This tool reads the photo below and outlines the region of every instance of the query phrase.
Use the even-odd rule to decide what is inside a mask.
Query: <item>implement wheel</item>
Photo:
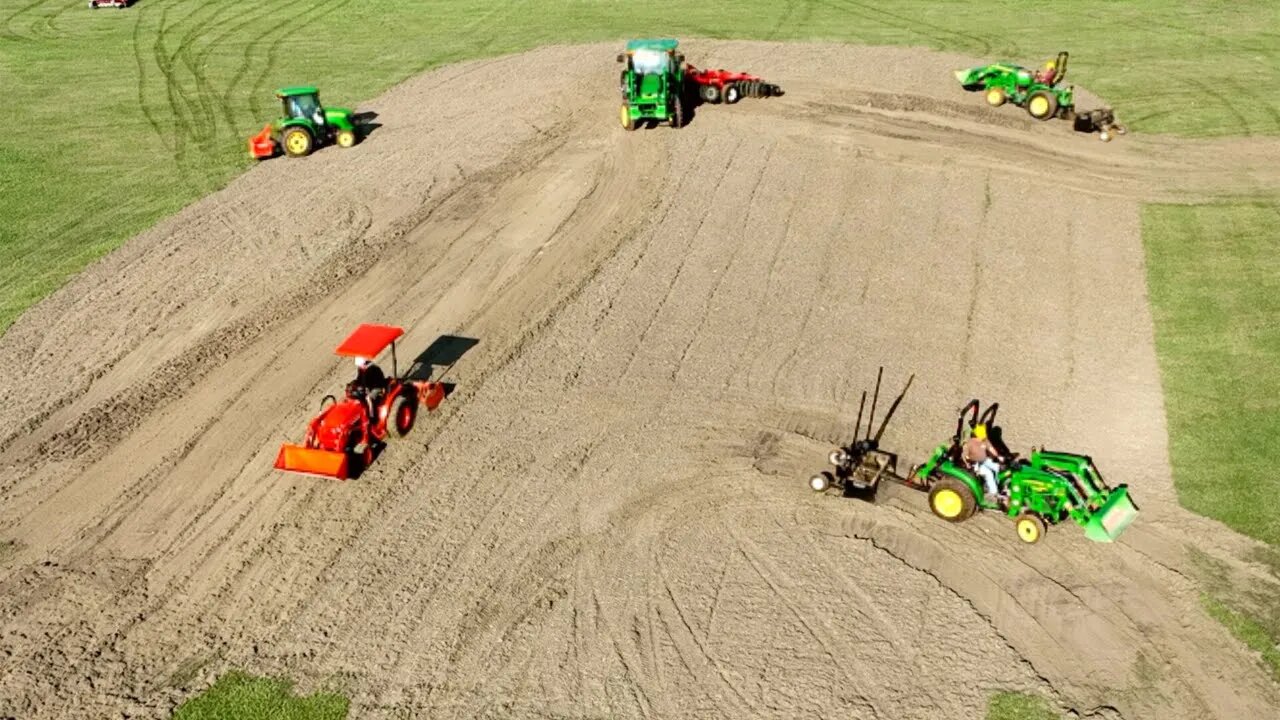
[[[814,475],[809,479],[808,483],[811,490],[817,493],[825,492],[831,485],[832,476],[828,472],[823,472]]]
[[[736,83],[732,83],[725,85],[723,96],[726,104],[735,104],[742,96],[741,90]]]
[[[1051,119],[1057,113],[1058,107],[1058,102],[1056,97],[1051,93],[1045,90],[1041,90],[1034,93],[1027,99],[1026,106],[1028,112],[1033,118],[1043,121]]]
[[[1024,543],[1031,544],[1037,543],[1043,536],[1046,530],[1046,524],[1039,516],[1031,514],[1025,513],[1019,515],[1015,520],[1015,527],[1019,537]]]
[[[977,501],[971,489],[964,483],[952,477],[943,477],[934,486],[929,494],[929,505],[934,514],[949,522],[958,523],[968,519],[972,516],[977,506]]]
[[[720,90],[716,85],[700,85],[699,92],[700,96],[703,101],[711,104],[718,103],[721,98],[721,94]]]

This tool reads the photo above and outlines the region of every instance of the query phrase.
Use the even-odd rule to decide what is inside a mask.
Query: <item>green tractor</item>
[[[684,126],[685,114],[683,93],[685,85],[685,68],[684,55],[677,50],[678,41],[673,39],[647,39],[628,41],[625,52],[617,55],[617,61],[626,65],[620,75],[620,86],[623,100],[620,111],[620,121],[624,129],[633,130],[642,119],[669,123],[674,129]]]
[[[287,157],[305,157],[322,145],[333,143],[344,148],[352,147],[359,140],[352,110],[344,108],[326,108],[321,105],[317,88],[308,86],[277,89],[276,96],[282,101],[284,116],[265,126],[261,132],[250,139],[249,146],[251,156],[258,159],[271,158],[282,150]]]
[[[1074,107],[1073,86],[1059,86],[1066,75],[1068,52],[1059,52],[1056,61],[1050,61],[1042,70],[1038,71],[1008,63],[998,63],[956,71],[955,76],[965,90],[972,91],[983,90],[988,103],[995,108],[1008,102],[1024,108],[1036,120],[1048,120],[1055,117],[1069,115]]]
[[[846,497],[857,497],[875,502],[879,487],[887,481],[928,493],[928,504],[935,515],[954,524],[965,521],[981,509],[1001,513],[1012,519],[1019,538],[1026,543],[1038,543],[1049,526],[1070,518],[1083,527],[1086,538],[1099,542],[1114,542],[1138,514],[1125,484],[1109,489],[1091,458],[1083,455],[1034,449],[1026,460],[1009,452],[994,425],[998,404],[992,404],[980,413],[979,400],[972,400],[960,410],[955,432],[949,443],[938,446],[926,462],[911,467],[905,475],[898,472],[898,455],[880,448],[880,441],[887,425],[906,393],[906,387],[895,399],[874,435],[871,430],[882,379],[878,376],[864,437],[855,437],[853,441],[832,451],[828,459],[834,469],[815,474],[808,479],[809,489],[822,494],[834,488]],[[982,481],[962,458],[962,447],[979,425],[992,429],[991,443],[1008,459],[997,478],[1002,496],[984,497]],[[855,426],[855,436],[859,435],[867,395],[864,391]]]
[[[998,63],[955,71],[955,77],[966,91],[984,91],[987,102],[995,108],[1008,102],[1024,108],[1035,119],[1044,121],[1056,117],[1072,121],[1075,131],[1086,133],[1098,132],[1100,141],[1108,142],[1116,135],[1125,135],[1128,129],[1117,121],[1114,109],[1104,107],[1086,111],[1076,111],[1072,86],[1061,86],[1067,70],[1068,53],[1064,51],[1038,71],[1008,63]]]
[[[949,443],[938,446],[927,461],[909,473],[916,482],[929,488],[929,505],[935,515],[950,522],[964,522],[979,509],[1000,512],[1012,519],[1020,539],[1027,543],[1039,542],[1048,526],[1070,518],[1083,527],[1086,538],[1099,542],[1113,542],[1136,516],[1137,512],[1125,485],[1109,489],[1091,458],[1084,455],[1033,448],[1029,458],[1021,458],[1007,451],[997,437],[992,440],[1008,460],[997,476],[1002,496],[994,499],[984,497],[980,480],[961,458],[961,447],[978,426],[992,427],[999,404],[992,404],[979,416],[979,401],[971,400],[960,412],[955,433]],[[968,437],[965,432],[966,414],[968,418]]]

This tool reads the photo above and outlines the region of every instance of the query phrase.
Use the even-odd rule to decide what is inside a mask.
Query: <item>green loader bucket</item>
[[[1130,498],[1127,486],[1122,485],[1112,490],[1106,502],[1092,514],[1084,526],[1085,537],[1096,542],[1114,542],[1137,516],[1138,510]]]

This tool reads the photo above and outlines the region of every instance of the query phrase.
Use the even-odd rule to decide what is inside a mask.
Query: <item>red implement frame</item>
[[[686,63],[686,78],[697,86],[701,97],[708,102],[735,102],[740,97],[764,97],[781,96],[784,92],[779,86],[766,82],[758,76],[721,69],[699,69],[691,64]]]

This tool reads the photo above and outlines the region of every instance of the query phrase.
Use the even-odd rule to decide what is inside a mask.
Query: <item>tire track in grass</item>
[[[260,37],[260,42],[272,35],[277,35],[267,46],[264,63],[261,70],[250,87],[250,95],[255,98],[265,95],[269,79],[276,68],[277,56],[281,43],[286,39],[303,30],[336,10],[346,6],[351,0],[339,0],[333,3],[325,3],[321,0],[316,0],[300,11],[285,18]],[[320,5],[328,5],[328,9],[316,10]],[[300,18],[307,18],[299,22],[295,22]]]
[[[32,35],[21,33],[16,30],[17,20],[31,14],[37,8],[43,5],[48,0],[35,0],[21,7],[4,17],[2,25],[4,30],[0,32],[0,39],[16,41],[31,41],[39,39]]]

